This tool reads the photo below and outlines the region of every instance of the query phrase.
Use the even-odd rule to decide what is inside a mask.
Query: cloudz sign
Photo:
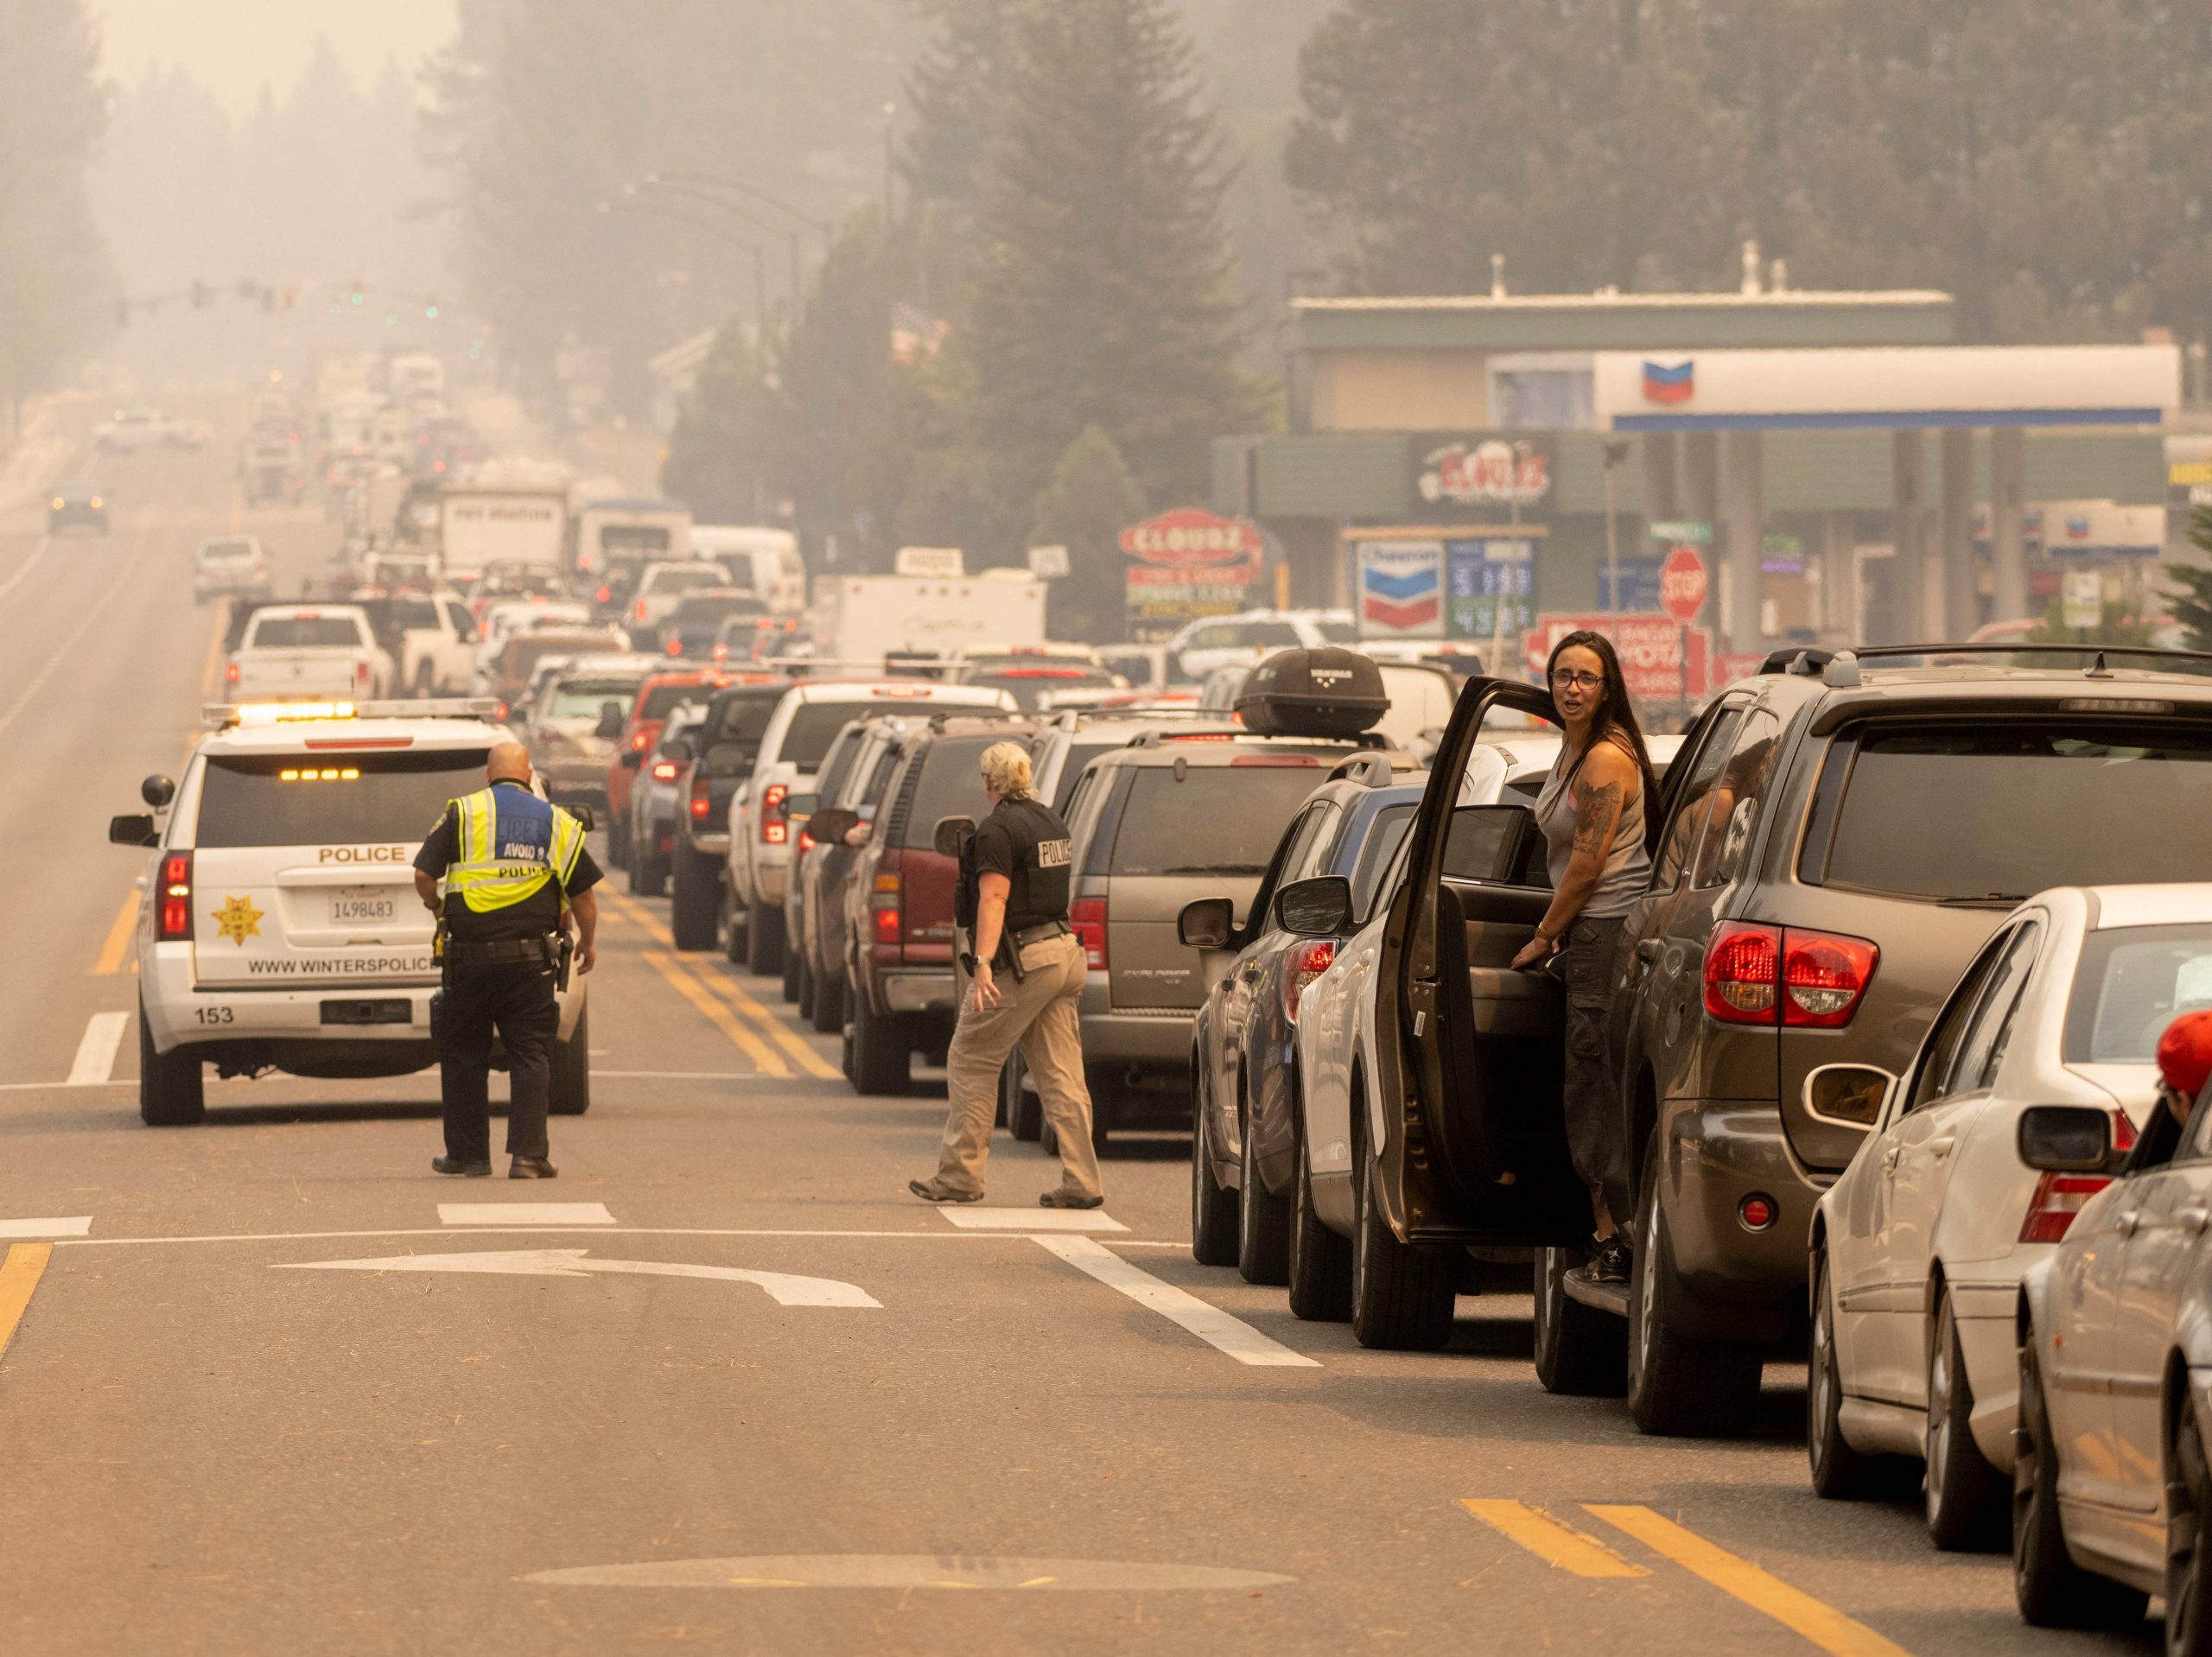
[[[1255,525],[1198,509],[1181,509],[1166,512],[1122,530],[1119,539],[1122,549],[1130,558],[1149,564],[1182,568],[1215,566],[1258,561],[1264,547],[1261,533]]]
[[[1523,517],[1546,513],[1553,498],[1555,474],[1554,453],[1548,434],[1461,435],[1437,435],[1414,438],[1415,489],[1426,505],[1503,524],[1516,512]]]

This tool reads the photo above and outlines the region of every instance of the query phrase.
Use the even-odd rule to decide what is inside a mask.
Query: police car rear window
[[[1179,782],[1172,768],[1139,769],[1123,805],[1109,867],[1112,875],[1264,873],[1287,824],[1327,773],[1318,766],[1207,767],[1191,767]]]
[[[448,801],[483,787],[486,751],[479,749],[401,753],[320,752],[301,755],[237,755],[210,759],[204,779],[194,843],[205,848],[351,845],[379,842],[417,844],[435,828]]]
[[[991,809],[981,780],[980,760],[982,752],[1001,737],[944,738],[931,744],[925,756],[905,821],[904,846],[908,848],[930,848],[936,822],[946,816],[966,816],[979,821]]]
[[[273,649],[352,648],[361,642],[361,627],[353,616],[320,617],[262,616],[258,619],[249,637],[248,649]]]

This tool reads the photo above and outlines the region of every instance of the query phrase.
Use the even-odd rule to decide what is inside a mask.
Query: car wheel
[[[607,825],[608,844],[608,860],[613,867],[627,868],[630,861],[630,835],[626,816],[616,816]]]
[[[812,1019],[813,1027],[817,1032],[826,1034],[836,1033],[844,1028],[848,988],[842,968],[841,965],[823,969],[817,978]]]
[[[1201,1070],[1195,1091],[1197,1112],[1192,1136],[1191,1191],[1192,1195],[1192,1252],[1195,1261],[1205,1266],[1224,1267],[1237,1263],[1238,1193],[1222,1188],[1214,1173],[1207,1123],[1211,1112],[1206,1095],[1210,1088]]]
[[[2078,1566],[2067,1548],[2057,1496],[2058,1460],[2051,1434],[2035,1336],[2031,1330],[2022,1352],[2012,1501],[2012,1552],[2016,1600],[2023,1620],[2036,1627],[2123,1628],[2141,1621],[2148,1596]]]
[[[1661,1161],[1656,1138],[1646,1163],[1630,1291],[1627,1396],[1630,1417],[1642,1432],[1662,1436],[1736,1436],[1749,1427],[1759,1391],[1764,1355],[1759,1349],[1692,1340],[1675,1328],[1669,1305],[1674,1275],[1657,1184]]]
[[[1350,1317],[1351,1301],[1351,1257],[1350,1243],[1319,1221],[1313,1198],[1310,1159],[1305,1133],[1300,1133],[1287,1273],[1289,1308],[1302,1320],[1341,1322]]]
[[[195,1048],[182,1044],[165,1057],[156,1054],[146,1019],[142,995],[138,1007],[141,1119],[148,1126],[188,1126],[201,1122],[205,1115],[203,1065]]]
[[[1870,1493],[1873,1483],[1873,1459],[1851,1445],[1840,1429],[1840,1405],[1844,1395],[1827,1261],[1824,1244],[1813,1254],[1811,1267],[1812,1310],[1808,1361],[1808,1445],[1811,1482],[1817,1495],[1832,1500],[1859,1500]]]
[[[782,998],[785,1002],[796,1004],[800,1000],[802,953],[791,941],[792,936],[788,911],[779,911],[779,932],[784,942],[781,952],[780,969]]]
[[[1370,1349],[1433,1350],[1442,1347],[1450,1337],[1462,1258],[1459,1252],[1418,1248],[1399,1241],[1386,1222],[1374,1197],[1375,1160],[1366,1141],[1363,1101],[1355,1094],[1352,1256],[1351,1323],[1358,1343]]]
[[[575,1116],[587,1113],[590,1101],[588,1006],[580,1013],[572,1036],[567,1040],[555,1042],[549,1088],[549,1114],[555,1115]]]
[[[2207,1558],[2203,1526],[2206,1514],[2212,1510],[2212,1484],[2192,1400],[2186,1394],[2177,1401],[2178,1416],[2169,1446],[2164,1483],[2169,1493],[2164,1629],[2167,1657],[2202,1657],[2212,1649],[2212,1560]]]
[[[722,902],[721,863],[679,839],[673,850],[671,930],[676,949],[701,952],[713,948],[717,940]]]
[[[1018,1046],[1009,1057],[1001,1081],[1004,1092],[1002,1112],[1007,1128],[1015,1140],[1033,1143],[1039,1140],[1043,1128],[1042,1097],[1022,1086],[1027,1067]]]
[[[854,1085],[861,1095],[893,1095],[906,1094],[911,1085],[912,1046],[908,1029],[903,1018],[874,1014],[866,994],[855,994],[851,1040]]]
[[[1289,1241],[1289,1201],[1268,1192],[1256,1165],[1252,1115],[1248,1105],[1239,1140],[1240,1178],[1236,1264],[1243,1280],[1255,1285],[1281,1285],[1287,1283]]]
[[[734,897],[725,880],[722,901],[721,932],[726,958],[734,964],[744,965],[747,955],[747,917],[736,908]]]
[[[629,891],[635,896],[658,898],[663,894],[665,882],[665,868],[658,854],[641,847],[632,846],[629,865]]]
[[[810,953],[794,947],[790,953],[797,961],[798,986],[795,998],[797,1012],[802,1019],[812,1020],[817,1000],[817,981]]]
[[[745,961],[749,970],[755,975],[766,976],[779,975],[785,952],[783,945],[783,915],[779,907],[772,909],[761,904],[748,912]]]
[[[1930,1539],[1943,1551],[1994,1551],[2004,1545],[2009,1518],[2009,1492],[2003,1476],[1983,1457],[1969,1426],[1973,1399],[1957,1330],[1952,1296],[1947,1285],[1941,1295],[1928,1355],[1927,1387],[1925,1504]]]
[[[1627,1339],[1626,1321],[1617,1315],[1587,1306],[1566,1294],[1565,1274],[1578,1264],[1574,1249],[1538,1248],[1534,1264],[1534,1356],[1537,1377],[1546,1391],[1556,1395],[1617,1397],[1624,1391]]]

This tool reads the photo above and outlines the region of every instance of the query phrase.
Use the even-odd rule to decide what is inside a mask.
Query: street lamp
[[[594,204],[594,211],[601,214],[629,213],[680,223],[709,235],[731,246],[751,251],[753,257],[756,334],[766,340],[766,295],[764,250],[760,243],[734,235],[712,221],[679,210],[671,204],[646,200],[634,200],[622,202],[602,200]]]
[[[763,219],[758,211],[711,193],[719,181],[688,175],[670,175],[655,172],[646,174],[641,181],[623,185],[624,194],[641,198],[651,193],[674,195],[739,218],[769,234],[784,236],[789,244],[791,313],[795,321],[801,304],[802,275],[798,233],[784,225],[778,225]],[[829,233],[827,226],[814,225],[824,237],[826,257]]]

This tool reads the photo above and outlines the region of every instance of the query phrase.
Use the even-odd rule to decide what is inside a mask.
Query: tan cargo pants
[[[1024,977],[1018,984],[1008,973],[993,975],[1001,998],[996,1007],[975,1008],[964,995],[947,1060],[950,1108],[942,1144],[938,1180],[955,1190],[983,1191],[1002,1068],[1017,1044],[1039,1091],[1044,1115],[1058,1136],[1064,1190],[1090,1197],[1103,1193],[1092,1137],[1092,1108],[1083,1066],[1077,999],[1087,976],[1084,949],[1073,935],[1034,943],[1020,952]]]

